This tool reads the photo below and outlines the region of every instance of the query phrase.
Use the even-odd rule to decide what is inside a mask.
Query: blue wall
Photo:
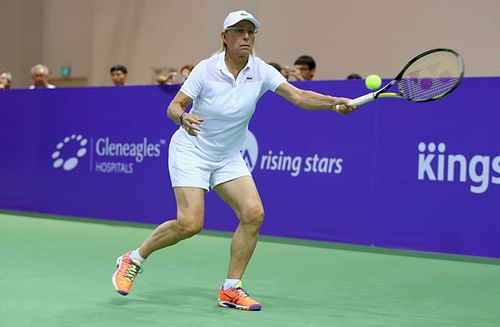
[[[252,170],[266,210],[266,220],[262,229],[262,234],[428,251],[494,257],[500,257],[500,104],[493,96],[500,87],[500,78],[466,78],[458,90],[442,100],[421,104],[385,99],[368,104],[346,117],[328,111],[312,112],[299,109],[271,92],[261,99],[249,128],[249,137],[242,153]],[[165,115],[166,107],[179,88],[174,86],[115,88],[72,88],[49,90],[15,90],[0,92],[0,209],[150,223],[158,223],[175,217],[175,202],[169,179],[167,165],[168,141],[177,127]],[[213,191],[207,194],[205,228],[230,231],[237,225],[237,219]],[[335,95],[353,97],[366,93],[360,80],[345,81],[296,82],[299,87]]]

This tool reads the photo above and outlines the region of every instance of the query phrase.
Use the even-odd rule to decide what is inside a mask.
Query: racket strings
[[[441,97],[451,91],[460,81],[460,77],[441,77],[415,78],[409,77],[407,78],[403,78],[399,83],[400,92],[406,97],[414,101],[425,101]]]
[[[402,95],[413,101],[426,101],[439,98],[449,93],[461,82],[463,75],[463,62],[460,56],[451,50],[437,49],[437,51],[432,51],[418,58],[404,69],[402,79],[398,83],[398,87]]]

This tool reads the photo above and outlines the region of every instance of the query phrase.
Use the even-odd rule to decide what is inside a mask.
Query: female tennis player
[[[168,107],[167,116],[181,126],[172,137],[169,149],[169,170],[177,206],[177,218],[160,224],[138,249],[126,253],[117,259],[117,269],[112,279],[118,293],[126,295],[131,291],[132,285],[145,259],[155,251],[173,245],[202,231],[204,216],[204,194],[211,188],[234,210],[239,222],[231,243],[229,266],[227,276],[219,291],[219,306],[247,310],[261,310],[261,304],[250,296],[242,286],[241,279],[253,253],[264,217],[264,209],[256,186],[240,152],[250,120],[254,112],[258,99],[270,89],[299,107],[310,110],[330,110],[345,114],[350,112],[355,108],[348,105],[350,99],[330,96],[299,89],[287,82],[277,70],[253,55],[255,37],[260,27],[259,21],[246,11],[240,10],[229,14],[224,21],[221,34],[222,48],[220,52],[196,65],[194,69]],[[193,106],[190,112],[185,111],[192,102]],[[269,122],[270,127],[279,122]]]

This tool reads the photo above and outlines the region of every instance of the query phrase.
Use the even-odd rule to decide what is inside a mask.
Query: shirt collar
[[[225,51],[224,51],[220,53],[219,53],[217,62],[216,66],[217,70],[222,71],[228,71],[228,69],[224,59],[225,57]],[[255,57],[252,55],[250,55],[247,63],[243,69],[241,70],[243,71],[247,70],[253,67],[254,65]]]

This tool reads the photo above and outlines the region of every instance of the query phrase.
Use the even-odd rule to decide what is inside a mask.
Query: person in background
[[[156,77],[156,81],[161,85],[173,85],[180,84],[184,83],[187,78],[190,74],[193,69],[194,69],[194,65],[188,64],[180,68],[179,72],[174,69],[170,70],[167,74],[161,74]]]
[[[49,84],[49,68],[46,66],[41,64],[37,64],[31,68],[31,74],[33,82],[33,84],[28,88],[33,89],[37,89],[46,88],[51,89],[55,88],[55,86],[51,84]]]
[[[188,77],[193,69],[194,69],[194,65],[190,64],[189,64],[182,66],[180,70],[180,74],[182,77],[183,81],[185,81]]]
[[[261,310],[261,304],[250,296],[242,285],[242,278],[255,248],[264,216],[262,201],[250,172],[240,151],[245,139],[249,123],[260,97],[268,91],[272,91],[294,104],[306,110],[328,110],[342,114],[350,113],[356,107],[348,106],[350,99],[322,94],[297,88],[291,84],[275,69],[253,54],[256,34],[261,24],[250,13],[242,10],[227,14],[220,36],[222,45],[221,51],[196,65],[167,108],[167,117],[180,126],[170,140],[168,165],[177,207],[177,217],[158,226],[139,248],[126,252],[117,259],[117,268],[111,279],[116,291],[123,296],[129,294],[133,284],[145,261],[153,252],[176,244],[199,233],[203,227],[204,219],[205,195],[211,188],[232,208],[239,222],[231,243],[229,265],[226,276],[218,292],[218,305],[223,307],[255,311]],[[175,269],[175,263],[171,263],[171,269]],[[197,270],[201,268],[193,261]],[[271,121],[270,128],[276,123]],[[192,103],[192,110],[187,110]]]
[[[295,59],[294,66],[290,68],[289,73],[288,71],[289,76],[294,78],[297,80],[312,80],[314,76],[316,67],[316,63],[312,56],[307,55],[303,55]]]
[[[167,80],[167,84],[181,84],[185,82],[188,77],[191,73],[191,71],[194,69],[194,65],[188,64],[180,68],[179,73],[175,72],[169,75],[168,79]]]
[[[9,89],[11,88],[12,80],[12,75],[10,72],[4,71],[0,71],[0,90],[4,90]]]
[[[112,83],[116,86],[125,86],[126,80],[127,80],[128,72],[127,68],[123,65],[115,65],[110,68],[110,73],[112,81]]]
[[[349,80],[354,79],[363,79],[362,76],[356,73],[352,73],[350,74],[345,78]]]

